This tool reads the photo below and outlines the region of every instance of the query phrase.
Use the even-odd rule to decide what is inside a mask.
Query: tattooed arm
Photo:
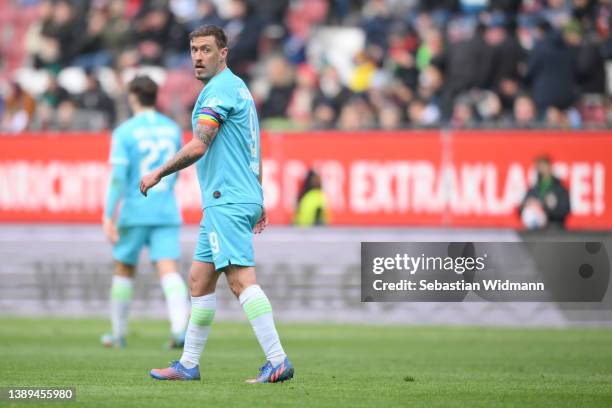
[[[165,176],[172,174],[189,166],[197,161],[204,155],[218,133],[219,127],[205,124],[198,124],[196,128],[194,138],[179,150],[173,158],[147,175],[143,176],[140,185],[140,190],[142,194],[146,196],[149,189],[158,183]]]

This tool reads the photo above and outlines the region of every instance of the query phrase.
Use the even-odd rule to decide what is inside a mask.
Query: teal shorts
[[[113,258],[125,264],[132,265],[137,264],[141,250],[144,246],[148,246],[150,259],[154,262],[160,260],[169,259],[178,260],[180,257],[179,226],[126,226],[118,228],[119,240],[113,247]]]
[[[195,253],[194,260],[214,264],[217,271],[229,265],[254,266],[253,235],[253,229],[262,214],[262,206],[257,204],[226,204],[206,208],[200,227],[199,237]]]

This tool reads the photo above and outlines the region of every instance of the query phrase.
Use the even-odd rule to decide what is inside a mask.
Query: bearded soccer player
[[[111,291],[111,311],[112,333],[102,335],[102,343],[107,347],[124,347],[126,343],[128,317],[133,291],[133,279],[140,252],[144,246],[149,246],[149,254],[159,273],[171,324],[171,337],[169,346],[182,349],[189,316],[189,303],[187,286],[178,271],[177,261],[180,256],[179,231],[182,222],[174,191],[177,175],[166,179],[152,190],[148,200],[141,196],[137,189],[141,177],[172,157],[182,146],[182,130],[174,121],[154,110],[158,88],[154,81],[145,76],[139,76],[129,83],[128,101],[134,116],[113,131],[110,158],[112,172],[103,219],[104,233],[113,244],[113,255],[115,267]],[[115,221],[115,213],[121,201],[121,207]]]
[[[192,303],[191,315],[182,356],[167,368],[151,370],[150,375],[157,380],[200,380],[199,362],[207,340],[216,310],[216,282],[223,272],[231,290],[238,299],[250,322],[267,360],[256,377],[246,381],[252,383],[267,383],[282,382],[293,378],[294,369],[281,344],[274,322],[270,302],[256,280],[252,240],[254,233],[260,233],[267,224],[263,201],[258,118],[252,96],[243,81],[225,65],[228,52],[226,34],[217,26],[204,26],[190,33],[191,56],[196,76],[204,85],[193,110],[192,121],[195,136],[171,160],[142,178],[140,189],[144,195],[165,177],[195,163],[201,191],[204,214],[189,279]]]

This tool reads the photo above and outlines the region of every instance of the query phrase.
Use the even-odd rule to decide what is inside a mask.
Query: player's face
[[[215,39],[213,36],[205,36],[203,37],[196,37],[192,39],[190,44],[191,48],[191,56],[196,78],[201,81],[208,81],[224,67],[228,49],[226,48],[219,49]]]

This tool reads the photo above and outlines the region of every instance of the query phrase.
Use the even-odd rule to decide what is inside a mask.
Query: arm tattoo
[[[182,155],[177,155],[171,160],[162,168],[161,173],[162,177],[164,177],[187,167],[192,164],[200,158],[198,157],[193,157],[188,154]]]
[[[193,144],[195,140],[193,140],[182,148],[176,155],[161,168],[160,173],[161,177],[164,177],[187,167],[194,163],[202,157],[207,148],[213,141],[218,131],[218,127],[199,125],[196,127],[195,138],[206,145],[204,150],[198,148],[199,143]]]
[[[215,137],[218,132],[218,127],[211,126],[199,124],[196,128],[195,134],[196,138],[208,146],[211,144]]]

